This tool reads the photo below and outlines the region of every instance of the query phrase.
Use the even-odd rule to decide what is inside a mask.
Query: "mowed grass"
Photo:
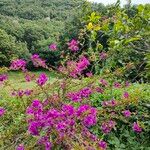
[[[18,71],[14,71],[12,72],[8,72],[8,75],[9,81],[7,86],[4,86],[0,85],[0,96],[3,97],[8,97],[12,94],[9,94],[12,92],[12,88],[16,90],[21,89],[34,89],[37,85],[36,83],[32,81],[30,82],[26,82],[25,79],[24,73]],[[45,71],[35,71],[30,73],[34,73],[37,77],[42,73],[44,72],[47,76],[48,76],[49,80],[48,82],[52,82],[57,78],[57,74],[55,72]]]

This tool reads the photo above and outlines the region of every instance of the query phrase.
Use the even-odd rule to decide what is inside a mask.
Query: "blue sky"
[[[118,0],[88,0],[92,2],[97,2],[105,4],[105,5],[114,3]],[[132,0],[132,3],[135,4],[143,4],[150,3],[150,0]],[[127,3],[127,0],[119,0],[121,1],[121,5],[123,5]]]

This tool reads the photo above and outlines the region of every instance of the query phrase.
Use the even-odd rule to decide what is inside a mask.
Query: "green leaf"
[[[126,39],[124,44],[130,44],[128,43],[133,42],[139,40],[140,40],[141,37],[132,37],[134,38]]]

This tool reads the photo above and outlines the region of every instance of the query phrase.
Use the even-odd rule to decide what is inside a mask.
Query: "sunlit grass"
[[[0,86],[0,99],[1,97],[5,97],[7,98],[11,96],[12,88],[16,90],[21,89],[33,89],[37,86],[35,82],[31,81],[32,82],[25,82],[24,73],[17,71],[12,71],[14,72],[10,72],[8,73],[9,83],[7,83],[11,85],[11,87],[9,86]],[[43,72],[46,73],[49,78],[49,82],[53,82],[56,79],[57,75],[55,72],[51,72],[45,71]],[[44,71],[34,71],[36,72],[31,72],[33,73],[37,76]]]

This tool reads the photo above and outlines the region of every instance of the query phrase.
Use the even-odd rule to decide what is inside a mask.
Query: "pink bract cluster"
[[[93,75],[93,73],[91,72],[87,72],[86,75],[88,77],[92,77]]]
[[[68,93],[67,98],[68,96],[68,99],[72,100],[74,102],[79,102],[83,100],[84,98],[88,98],[92,93],[92,92],[91,88],[87,88],[89,87],[85,88],[84,88],[77,92],[72,92]]]
[[[104,89],[100,87],[97,87],[95,88],[96,92],[101,93],[101,94],[104,93]]]
[[[17,60],[13,60],[11,63],[10,69],[13,70],[21,70],[19,69],[24,70],[25,70],[26,66],[26,61],[22,59],[15,59]]]
[[[76,126],[81,126],[81,128],[84,128],[88,130],[88,126],[89,127],[96,125],[97,121],[97,112],[96,108],[92,107],[89,105],[82,105],[77,108],[69,104],[65,105],[62,105],[62,107],[58,109],[53,108],[47,109],[45,109],[45,107],[42,102],[38,100],[34,100],[31,105],[27,108],[27,114],[30,116],[28,120],[28,129],[30,133],[31,134],[35,136],[39,136],[41,131],[42,132],[46,133],[45,134],[44,136],[40,136],[39,142],[47,146],[47,141],[51,147],[53,141],[49,141],[48,137],[53,136],[57,136],[55,140],[58,142],[63,142],[66,138],[71,140],[75,139],[75,136],[77,132],[79,134],[82,131],[78,131],[79,127],[77,130]]]
[[[2,83],[8,79],[8,76],[5,74],[1,74],[0,77],[0,83]]]
[[[101,126],[101,128],[103,132],[103,133],[107,134],[110,133],[113,128],[115,128],[116,122],[112,120],[108,120],[110,121],[103,122]]]
[[[131,112],[129,110],[125,110],[122,112],[125,117],[130,117],[131,116]]]
[[[107,143],[105,141],[101,140],[100,142],[99,140],[99,147],[103,149],[101,150],[106,150],[107,148]]]
[[[77,64],[77,67],[80,72],[86,69],[90,64],[89,60],[84,56],[82,56],[79,60]]]
[[[77,75],[81,75],[83,71],[83,70],[87,69],[87,68],[90,64],[89,60],[84,56],[80,57],[80,58],[78,62],[72,61],[68,61],[67,63],[67,67],[66,68],[61,66],[60,66],[58,70],[63,73],[66,74],[68,73],[71,77],[76,78],[79,76]]]
[[[103,101],[102,104],[103,107],[113,107],[117,105],[117,101],[113,99],[109,101]]]
[[[115,88],[121,88],[121,84],[118,82],[116,82],[113,84]]]
[[[4,115],[5,113],[5,109],[2,107],[0,107],[0,117]]]
[[[12,92],[12,96],[19,96],[17,97],[30,96],[33,92],[33,90],[25,89],[27,90],[22,90],[14,91]]]
[[[133,128],[132,126],[133,131],[137,132],[138,133],[142,132],[142,128],[140,126],[137,122],[134,122],[133,124]]]
[[[25,80],[28,82],[32,81],[35,77],[35,75],[33,74],[25,74]]]
[[[45,60],[41,59],[39,55],[37,54],[35,54],[31,56],[31,60],[32,60],[34,66],[37,67],[41,67],[45,68],[46,66]]]
[[[129,98],[129,93],[128,92],[124,92],[123,97],[127,99]]]
[[[25,150],[24,145],[20,144],[16,149],[17,150]]]
[[[57,45],[54,43],[53,43],[49,45],[49,49],[52,51],[56,51],[57,49]]]
[[[101,84],[106,87],[107,85],[108,87],[108,82],[104,79],[100,79],[99,83],[100,81],[100,85]]]
[[[68,49],[69,49],[73,52],[75,52],[79,50],[79,45],[78,47],[79,42],[77,40],[73,39],[68,43]]]
[[[105,60],[107,57],[108,56],[107,53],[103,52],[100,53],[100,58],[101,60]]]
[[[84,56],[82,56],[79,61],[78,61],[73,69],[70,73],[70,76],[75,77],[77,77],[77,75],[80,75],[84,69],[85,70],[90,64],[90,63],[86,57]],[[69,67],[69,64],[68,65]]]
[[[125,83],[126,88],[127,87],[131,86],[130,85],[130,84],[127,80]]]
[[[48,80],[48,78],[46,74],[45,73],[41,73],[38,78],[37,80],[37,84],[40,86],[46,85],[45,84]]]

